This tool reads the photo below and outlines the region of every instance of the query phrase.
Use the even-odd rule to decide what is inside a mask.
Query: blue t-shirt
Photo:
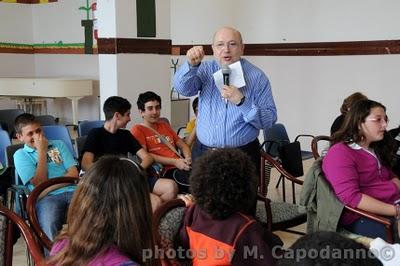
[[[69,168],[78,164],[62,140],[49,140],[47,155],[48,179],[64,176]],[[16,151],[14,155],[14,163],[18,174],[24,185],[27,185],[30,190],[33,190],[34,186],[29,182],[34,176],[37,168],[38,154],[37,150],[25,144],[24,147]],[[75,186],[68,186],[55,190],[49,194],[58,194],[63,192],[72,191],[74,190]]]

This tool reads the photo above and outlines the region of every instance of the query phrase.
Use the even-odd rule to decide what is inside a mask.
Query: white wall
[[[400,17],[398,13],[400,1],[392,0],[383,2],[371,0],[331,1],[327,0],[258,0],[246,1],[238,0],[222,1],[203,0],[200,7],[197,0],[171,0],[171,33],[173,44],[203,43],[210,43],[213,32],[221,25],[231,25],[241,30],[245,43],[323,42],[328,41],[347,41],[400,39]],[[389,128],[399,125],[400,110],[398,106],[400,77],[398,73],[400,66],[400,55],[367,55],[365,56],[282,56],[278,57],[256,56],[246,57],[253,63],[263,69],[270,79],[274,96],[278,110],[278,121],[285,124],[292,140],[299,133],[320,134],[328,134],[332,122],[339,113],[339,109],[343,99],[355,91],[361,91],[371,98],[380,101],[387,106],[390,119]],[[207,19],[203,16],[196,14],[207,14]]]
[[[199,0],[171,0],[171,36],[174,44],[208,43],[214,31],[221,26],[230,25],[239,29],[247,43],[313,42],[392,39],[400,39],[400,18],[398,14],[400,9],[400,2],[396,0],[377,1],[373,0],[340,0],[336,1],[326,0],[253,0],[249,1],[241,0],[202,0],[200,4]]]
[[[129,129],[132,124],[142,122],[141,118],[139,115],[136,103],[139,94],[146,91],[153,91],[161,96],[162,100],[162,116],[170,117],[171,113],[170,98],[170,89],[169,85],[170,79],[169,66],[170,56],[168,55],[131,54],[120,54],[118,57],[118,95],[125,97],[131,102],[132,106],[132,122],[128,126]]]
[[[60,0],[53,3],[44,4],[28,5],[31,6],[33,15],[31,23],[33,26],[34,43],[43,43],[41,42],[50,43],[61,41],[68,43],[84,43],[84,29],[81,25],[81,20],[86,18],[86,12],[83,10],[79,10],[79,6],[86,6],[86,0]],[[89,4],[93,2],[95,1],[89,1]],[[90,13],[90,19],[91,17],[91,11]]]
[[[5,3],[0,3],[0,42],[25,43],[31,43],[33,39],[32,24],[32,14],[31,10],[30,5],[21,5]]]
[[[79,100],[78,105],[79,110],[78,115],[78,120],[92,120],[99,119],[99,101],[98,66],[98,55],[66,54],[35,54],[35,77],[53,77],[76,78],[91,79],[95,80],[93,96],[88,96]],[[62,122],[72,122],[72,112],[71,101],[65,98],[59,98],[52,100],[48,100],[48,112],[53,115],[60,118]]]
[[[189,44],[210,43],[212,38],[213,33],[216,29],[226,25],[236,25],[237,18],[234,16],[235,4],[238,0],[204,0],[200,1],[192,0],[171,0],[171,37],[173,44]],[[249,1],[242,0],[248,5],[252,4],[253,0]]]

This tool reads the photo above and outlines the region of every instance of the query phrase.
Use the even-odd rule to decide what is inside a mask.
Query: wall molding
[[[11,3],[28,4],[40,4],[47,3],[56,2],[59,0],[41,0],[43,1],[37,0],[24,0],[8,1],[4,1],[0,0],[0,4],[1,2],[6,3]]]
[[[111,54],[126,53],[130,53],[137,54],[135,53],[156,54],[171,54],[171,40],[167,39],[151,39],[129,38],[99,38],[97,42],[98,50],[98,54]]]
[[[395,54],[400,54],[400,40],[378,40],[374,41],[331,42],[299,43],[285,43],[263,44],[246,44],[244,54],[250,56],[329,56],[352,55],[372,55]],[[131,53],[158,54],[186,55],[187,50],[194,46],[192,45],[172,45],[170,39],[151,39],[129,38],[99,38],[97,42],[97,50],[95,47],[93,53],[106,54]],[[58,54],[84,54],[84,47],[61,47],[51,46],[47,47],[42,45],[16,44],[5,45],[4,43],[0,43],[0,53],[43,54],[41,53]],[[212,50],[210,44],[203,44],[206,55],[212,55]]]
[[[338,42],[325,42],[303,43],[285,43],[263,44],[246,44],[245,46],[244,55],[253,56],[328,56],[351,55],[368,55],[391,54],[400,54],[400,40],[375,40],[373,41],[360,41]],[[173,55],[185,55],[188,49],[194,46],[192,45],[173,45],[171,50]],[[206,55],[212,55],[212,50],[210,44],[205,44],[204,48]]]

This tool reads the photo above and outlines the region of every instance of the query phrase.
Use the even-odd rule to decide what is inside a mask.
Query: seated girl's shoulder
[[[331,152],[341,152],[341,153],[345,152],[349,152],[351,150],[347,144],[342,142],[335,144],[329,148],[328,153]]]

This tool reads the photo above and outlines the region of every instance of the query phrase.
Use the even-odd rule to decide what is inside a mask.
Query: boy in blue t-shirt
[[[64,176],[78,176],[77,163],[63,141],[59,140],[47,140],[42,131],[41,125],[32,114],[25,113],[18,116],[15,121],[15,125],[16,135],[19,140],[25,143],[24,147],[16,151],[14,155],[14,161],[17,172],[24,185],[26,185],[31,191],[36,186],[49,179]],[[75,186],[68,186],[57,189],[48,194],[37,202],[36,209],[38,220],[41,227],[51,241],[53,241],[56,235],[61,228],[65,221],[66,214]]]

